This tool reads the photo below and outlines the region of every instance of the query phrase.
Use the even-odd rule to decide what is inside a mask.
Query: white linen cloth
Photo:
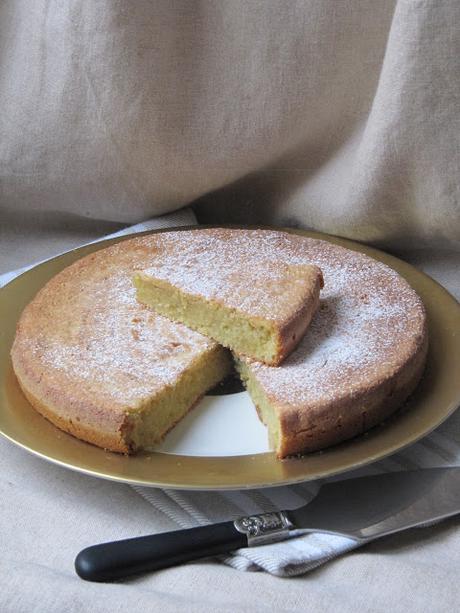
[[[0,3],[0,264],[4,272],[83,241],[182,207],[199,198],[201,215],[214,220],[308,227],[394,249],[459,248],[460,234],[458,164],[458,110],[460,106],[460,3],[456,0],[199,0],[138,0],[130,4],[117,0],[34,0],[8,0]],[[34,237],[12,263],[15,239]]]
[[[185,528],[234,519],[238,516],[255,514],[267,511],[295,508],[309,502],[318,490],[319,482],[258,490],[231,492],[188,492],[138,487],[132,487],[159,511],[164,514],[181,528]],[[275,544],[243,549],[227,556],[219,556],[220,560],[239,570],[262,570],[278,576],[288,577],[302,574],[358,546],[354,540],[338,536],[317,533],[300,536]],[[348,473],[345,478],[390,471],[441,466],[460,466],[460,415],[453,415],[449,421],[428,437],[400,453],[353,473]],[[151,229],[196,224],[195,216],[189,208],[166,216],[150,220],[120,231],[110,236],[120,236]],[[0,287],[22,272],[22,270],[0,275]]]

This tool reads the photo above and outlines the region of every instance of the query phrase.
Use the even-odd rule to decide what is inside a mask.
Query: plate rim
[[[375,427],[368,432],[331,448],[295,459],[276,460],[273,452],[235,456],[186,456],[154,452],[141,454],[137,456],[121,456],[127,463],[137,457],[133,464],[146,457],[155,459],[169,457],[171,466],[176,463],[176,469],[186,463],[199,467],[200,463],[211,464],[218,470],[220,464],[227,463],[223,475],[227,474],[227,481],[222,475],[223,483],[217,483],[213,480],[199,483],[199,477],[192,482],[180,482],[177,477],[169,481],[166,477],[149,479],[123,475],[123,470],[117,472],[88,467],[56,456],[56,451],[45,452],[20,440],[5,429],[2,407],[0,405],[0,434],[14,444],[38,457],[54,464],[83,474],[132,485],[194,491],[206,491],[260,489],[294,484],[342,474],[362,467],[401,451],[428,435],[455,412],[460,402],[460,381],[455,396],[443,409],[438,419],[434,419],[427,425],[406,438],[403,442],[397,440],[382,450],[349,460],[345,465],[333,469],[319,468],[303,471],[298,469],[315,459],[315,464],[322,455],[324,464],[324,457],[358,444],[370,436],[379,438],[383,428],[386,432],[395,430],[399,420],[410,413],[399,410],[382,425]],[[439,305],[439,319],[443,319],[441,312],[443,305],[450,314],[457,312],[458,328],[456,333],[460,334],[460,303],[439,283],[426,274],[405,261],[374,247],[349,239],[310,230],[272,226],[229,224],[198,225],[194,225],[148,230],[100,240],[73,248],[43,261],[23,272],[0,289],[0,297],[7,292],[20,291],[22,286],[30,287],[30,280],[58,266],[60,270],[69,265],[68,259],[74,261],[87,254],[107,247],[113,244],[145,235],[176,231],[182,231],[217,228],[264,229],[287,232],[333,243],[364,254],[393,268],[413,287],[421,283],[433,288],[440,296],[443,304]],[[274,480],[265,478],[260,481],[248,478],[237,481],[228,478],[228,472],[246,464],[250,472],[254,472],[255,465],[267,462],[272,465],[278,475]],[[103,455],[113,454],[83,442],[59,430],[38,413],[29,404],[29,409],[51,428],[58,431],[63,439],[71,439],[79,445],[92,448]],[[0,371],[5,379],[8,375],[8,364],[10,344],[7,343],[6,356],[0,357]],[[15,316],[19,316],[22,309],[19,304]],[[55,271],[47,277],[55,275]]]

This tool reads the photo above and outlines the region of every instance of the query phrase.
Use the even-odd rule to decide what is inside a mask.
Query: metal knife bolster
[[[285,511],[279,512],[271,512],[255,515],[239,518],[233,522],[236,530],[241,533],[246,535],[249,546],[256,546],[274,543],[285,539],[289,536],[289,532],[295,527],[289,519]]]

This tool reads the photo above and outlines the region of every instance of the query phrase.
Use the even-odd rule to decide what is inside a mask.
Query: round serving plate
[[[206,397],[166,439],[163,445],[154,452],[143,452],[135,456],[126,456],[106,451],[81,441],[59,430],[34,410],[22,394],[13,372],[9,355],[17,321],[24,307],[51,277],[78,259],[92,252],[133,236],[110,239],[75,249],[40,264],[15,279],[0,290],[0,431],[6,438],[38,456],[70,469],[99,477],[137,485],[192,490],[217,490],[270,487],[323,478],[361,467],[394,453],[422,438],[444,421],[460,404],[460,379],[457,372],[460,359],[460,305],[447,291],[429,277],[403,261],[373,248],[351,241],[320,233],[282,228],[295,234],[328,241],[365,254],[388,265],[404,277],[421,297],[427,310],[430,341],[427,367],[420,385],[404,407],[385,423],[352,440],[319,452],[293,459],[277,460],[274,453],[268,450],[263,426],[259,423],[246,393],[236,389],[234,393]],[[182,227],[173,230],[188,231]]]

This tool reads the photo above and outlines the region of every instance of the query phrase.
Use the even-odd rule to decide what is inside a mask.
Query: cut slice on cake
[[[156,252],[151,267],[135,274],[134,279],[138,300],[173,321],[180,322],[238,353],[271,365],[278,365],[298,345],[319,305],[319,296],[323,281],[321,271],[317,266],[306,264],[291,264],[274,260],[264,260],[262,256],[255,262],[240,256],[238,234],[234,240],[224,240],[213,249],[212,241],[205,252],[199,248],[191,251],[178,249],[175,254]],[[257,256],[257,243],[253,248]]]
[[[292,238],[285,241],[280,257],[293,258],[296,253],[321,267],[325,281],[320,308],[296,350],[277,368],[240,356],[235,356],[237,369],[257,409],[260,418],[268,428],[271,444],[279,458],[320,450],[363,433],[383,421],[399,408],[419,382],[425,365],[428,343],[425,309],[420,299],[407,282],[392,269],[366,256],[320,240]]]

